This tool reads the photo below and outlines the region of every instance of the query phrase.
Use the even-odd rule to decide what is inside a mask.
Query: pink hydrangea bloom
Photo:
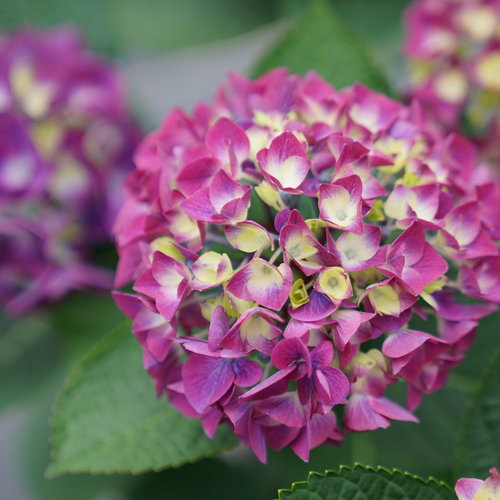
[[[490,469],[490,476],[484,480],[472,478],[462,478],[458,480],[455,487],[455,491],[458,497],[458,500],[496,500],[500,499],[500,474],[497,469],[494,467]]]
[[[125,106],[123,91],[117,73],[110,64],[86,50],[78,34],[71,29],[64,28],[46,32],[23,30],[0,39],[0,300],[10,313],[21,314],[46,301],[56,300],[71,289],[83,287],[112,287],[112,273],[91,264],[92,248],[111,242],[111,228],[122,197],[120,183],[132,167],[132,154],[140,138],[138,132]]]
[[[500,165],[499,145],[500,137],[500,0],[416,0],[410,6],[405,15],[406,37],[403,49],[411,64],[410,95],[421,100],[430,116],[447,131],[459,130],[463,122],[467,122],[467,128],[478,140],[485,158],[494,164]]]
[[[444,137],[428,127],[417,104],[407,107],[357,84],[338,92],[313,72],[301,78],[278,68],[253,81],[233,73],[211,104],[200,103],[190,115],[177,108],[169,114],[159,129],[146,138],[136,153],[137,168],[126,181],[126,200],[114,227],[120,256],[116,280],[119,289],[132,281],[135,294],[115,292],[116,302],[133,321],[133,330],[143,349],[145,366],[154,380],[159,395],[166,394],[172,404],[189,417],[199,418],[210,437],[223,422],[265,462],[267,445],[278,450],[288,445],[306,461],[311,449],[323,443],[340,443],[343,433],[389,427],[391,420],[418,421],[412,413],[424,395],[440,388],[471,342],[479,319],[495,310],[499,298],[495,285],[499,279],[499,187],[477,168],[475,147],[454,134]],[[408,399],[404,407],[386,397],[386,388],[400,380],[408,385]],[[438,318],[438,336],[414,329],[409,323],[413,317]],[[482,303],[465,306],[457,300],[465,293]],[[489,193],[487,204],[480,193]]]

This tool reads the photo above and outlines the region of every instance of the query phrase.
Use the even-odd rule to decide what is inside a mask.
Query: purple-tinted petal
[[[237,359],[232,362],[232,366],[234,373],[235,377],[234,382],[236,386],[243,387],[247,387],[251,386],[255,384],[261,379],[262,375],[262,368],[257,362],[245,359]]]
[[[191,354],[187,362],[183,365],[183,369],[182,373],[183,377],[186,397],[191,405],[201,414],[206,408],[219,400],[229,389],[233,383],[235,378],[231,363],[229,360],[211,357],[195,354]]]

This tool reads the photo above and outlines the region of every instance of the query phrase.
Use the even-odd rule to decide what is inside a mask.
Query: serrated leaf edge
[[[167,466],[161,467],[148,467],[136,469],[126,468],[95,469],[74,467],[64,468],[54,470],[54,461],[57,460],[57,453],[55,447],[55,423],[58,413],[58,408],[67,391],[74,387],[81,373],[84,369],[86,365],[98,355],[106,350],[109,344],[112,344],[120,335],[120,333],[124,327],[130,328],[130,321],[125,320],[102,337],[75,365],[73,369],[64,382],[55,399],[49,419],[49,423],[51,430],[49,437],[49,442],[51,446],[50,456],[52,461],[48,465],[43,476],[47,479],[53,479],[61,476],[65,474],[80,474],[87,473],[94,476],[99,475],[126,474],[138,475],[150,471],[158,472],[170,468],[177,468],[189,463],[194,463],[200,460],[200,458],[185,459]],[[208,458],[214,456],[223,451],[233,449],[235,445],[231,444],[207,453],[201,458]]]
[[[340,465],[338,470],[327,470],[323,473],[312,471],[308,473],[308,478],[304,481],[299,481],[292,483],[291,488],[281,489],[278,490],[278,500],[285,500],[284,494],[291,494],[309,484],[312,477],[325,478],[331,476],[340,476],[343,470],[353,472],[360,469],[362,470],[375,473],[384,472],[392,476],[400,475],[404,477],[419,481],[425,485],[434,484],[441,487],[445,487],[449,491],[453,492],[452,488],[445,482],[437,479],[431,476],[426,479],[416,475],[395,468],[391,469],[381,466],[377,466],[375,467],[355,462],[353,466]]]

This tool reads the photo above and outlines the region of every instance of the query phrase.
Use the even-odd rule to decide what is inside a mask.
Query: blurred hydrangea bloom
[[[500,154],[498,143],[500,139],[500,0],[416,0],[408,9],[405,16],[406,36],[404,50],[411,63],[411,95],[420,99],[431,116],[448,131],[457,130],[463,126],[477,138],[486,158],[500,166]]]
[[[472,478],[462,478],[458,480],[455,487],[455,491],[458,497],[458,500],[500,500],[500,474],[497,469],[493,467],[490,470],[490,476],[484,480]]]
[[[312,72],[302,78],[277,68],[255,81],[233,74],[218,92],[212,105],[200,103],[189,116],[178,108],[169,114],[159,129],[147,137],[136,153],[137,169],[128,177],[126,199],[115,228],[120,257],[116,287],[132,282],[136,294],[114,292],[117,303],[132,320],[134,332],[143,349],[145,367],[155,381],[158,395],[166,394],[173,405],[189,417],[200,418],[209,437],[223,421],[265,462],[267,444],[276,450],[288,445],[306,461],[311,449],[323,443],[340,443],[343,433],[389,427],[391,420],[417,421],[411,411],[417,407],[422,396],[443,386],[450,368],[458,363],[472,340],[479,319],[495,310],[499,299],[500,267],[499,186],[488,179],[488,171],[476,167],[476,151],[470,143],[454,134],[444,137],[429,130],[417,104],[406,107],[358,84],[338,92]],[[386,397],[386,388],[400,379],[408,383],[408,400],[405,408]],[[415,316],[437,320],[438,336],[413,329],[409,321]],[[463,294],[478,299],[478,304],[464,305],[456,299]]]
[[[111,227],[122,197],[120,184],[132,167],[132,154],[140,138],[125,105],[123,91],[115,69],[108,63],[86,50],[78,34],[67,27],[52,31],[44,32],[26,29],[0,39],[0,299],[10,313],[21,314],[45,301],[56,300],[71,289],[82,287],[110,287],[112,283],[111,273],[92,265],[90,258],[93,247],[111,241]]]

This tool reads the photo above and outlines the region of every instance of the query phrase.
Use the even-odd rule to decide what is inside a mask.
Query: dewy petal
[[[234,275],[227,285],[227,289],[236,296],[244,300],[254,301],[263,306],[275,310],[280,310],[286,302],[292,285],[291,280],[291,271],[287,264],[281,264],[278,268],[259,258],[255,258]]]
[[[269,150],[265,149],[260,151],[257,155],[257,160],[268,182],[280,189],[289,189],[294,190],[300,186],[306,177],[310,167],[310,162],[306,154],[303,146],[293,133],[289,132],[285,132],[272,140]]]

